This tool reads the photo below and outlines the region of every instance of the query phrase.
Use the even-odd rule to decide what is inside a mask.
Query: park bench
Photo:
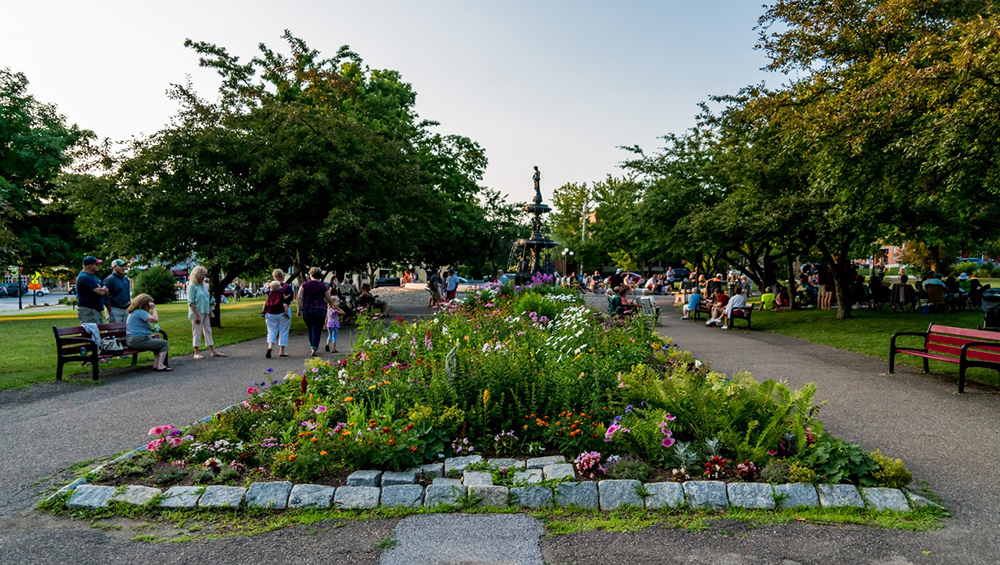
[[[120,352],[110,353],[101,353],[90,333],[81,326],[61,328],[53,326],[57,350],[57,369],[56,380],[61,382],[64,363],[78,361],[91,363],[93,381],[98,379],[99,362],[103,360],[132,355],[132,366],[136,365],[139,351],[126,348]],[[102,340],[107,337],[117,337],[124,346],[126,334],[126,326],[124,322],[101,324],[97,326]],[[166,340],[168,335],[161,329],[158,333],[160,338]],[[85,349],[85,354],[81,354],[81,349]]]
[[[931,324],[926,332],[897,332],[892,335],[890,345],[889,374],[894,373],[894,362],[896,353],[911,355],[923,358],[923,373],[929,372],[929,360],[959,364],[959,393],[964,393],[966,369],[970,367],[981,367],[994,369],[1000,372],[1000,332],[960,328]],[[898,347],[895,342],[899,336],[915,336],[924,338],[923,348],[912,348]]]

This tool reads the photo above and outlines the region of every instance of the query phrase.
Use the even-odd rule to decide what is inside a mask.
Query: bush
[[[879,449],[871,453],[871,457],[879,465],[879,470],[875,472],[876,483],[878,487],[901,488],[911,483],[913,478],[911,474],[900,459],[895,459],[882,455]]]
[[[956,276],[961,273],[965,273],[971,275],[975,273],[980,267],[976,263],[970,262],[962,262],[957,264],[954,268],[953,273]]]
[[[140,273],[135,279],[133,295],[137,295],[143,293],[149,294],[157,304],[163,304],[171,302],[176,299],[176,279],[166,268],[160,267],[152,267]]]
[[[643,461],[631,456],[616,458],[612,458],[607,465],[606,476],[611,479],[639,480],[643,482],[647,481],[652,474],[653,468]]]
[[[781,484],[789,482],[790,478],[789,466],[785,460],[781,459],[771,459],[766,465],[761,472],[761,478],[768,483]]]
[[[992,272],[988,269],[980,269],[976,274],[977,277],[982,278],[989,278],[992,276]]]

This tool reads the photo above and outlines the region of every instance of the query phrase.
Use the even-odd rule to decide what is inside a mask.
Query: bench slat
[[[960,336],[970,338],[974,341],[994,341],[999,339],[996,331],[980,330],[954,327],[931,324],[928,330],[928,334],[942,334]]]
[[[941,334],[929,334],[927,337],[928,341],[938,343],[951,344],[961,346],[967,343],[977,341],[981,341],[997,343],[997,345],[1000,345],[1000,341],[995,337],[991,339],[974,339],[963,337],[956,337],[951,335]]]

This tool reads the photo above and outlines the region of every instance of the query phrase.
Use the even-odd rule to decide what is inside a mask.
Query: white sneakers
[[[688,320],[689,318],[688,316],[685,316],[681,317],[681,320]]]
[[[713,327],[717,325],[717,324],[721,321],[715,318],[711,318],[704,324],[708,327]]]
[[[729,329],[727,325],[723,325],[720,329],[727,330]]]

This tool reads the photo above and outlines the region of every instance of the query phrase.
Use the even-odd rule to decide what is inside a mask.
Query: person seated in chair
[[[361,286],[361,292],[357,299],[358,306],[371,310],[378,309],[381,314],[386,314],[387,303],[381,300],[377,300],[375,296],[371,294],[371,287],[366,283]]]
[[[610,314],[613,316],[627,316],[632,314],[635,310],[635,305],[628,301],[625,295],[627,291],[628,287],[623,284],[617,288],[611,300],[609,308]]]
[[[891,293],[890,305],[892,312],[898,308],[905,312],[908,306],[910,311],[913,311],[918,300],[917,293],[915,289],[908,282],[908,276],[904,274],[900,276],[900,282],[893,285]]]
[[[682,309],[683,315],[682,320],[686,320],[689,319],[689,313],[693,311],[697,311],[700,306],[702,299],[701,292],[698,287],[691,288],[691,293],[688,300],[688,303],[684,305]]]
[[[722,317],[722,325],[721,329],[729,329],[729,326],[732,320],[734,310],[741,310],[747,307],[746,298],[743,293],[743,289],[741,285],[737,284],[734,288],[734,294],[728,301]],[[787,296],[787,290],[784,295]]]

